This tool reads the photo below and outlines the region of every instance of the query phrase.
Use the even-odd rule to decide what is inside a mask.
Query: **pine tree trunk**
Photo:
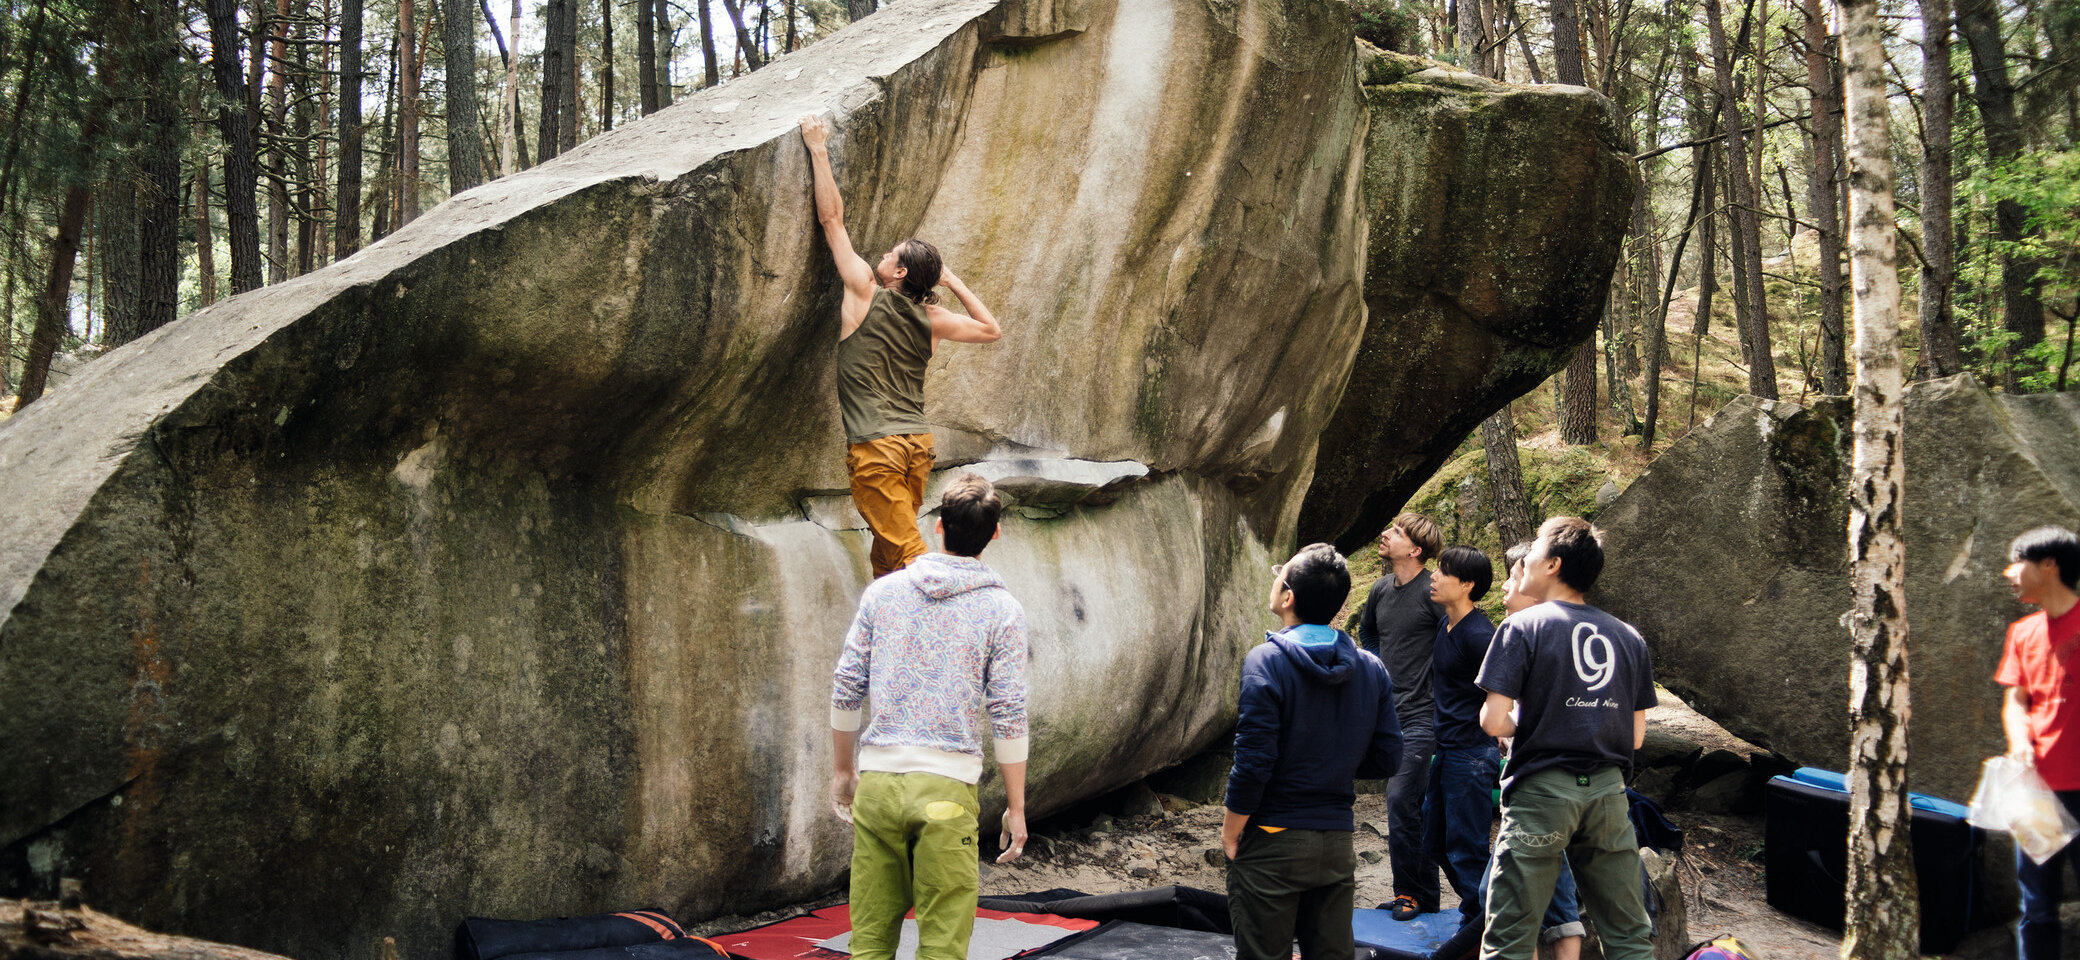
[[[1506,404],[1483,422],[1481,430],[1490,483],[1490,498],[1495,507],[1500,542],[1505,547],[1530,539],[1536,529],[1524,491],[1510,406]]]
[[[315,225],[312,197],[312,185],[315,174],[311,135],[313,95],[309,88],[312,74],[308,60],[311,45],[300,42],[307,37],[307,4],[299,3],[298,42],[295,47],[296,73],[292,96],[291,126],[295,142],[291,154],[295,194],[290,211],[296,225],[296,241],[294,253],[294,275],[308,274],[315,266]]]
[[[1585,85],[1584,67],[1580,33],[1580,16],[1576,0],[1551,0],[1552,30],[1555,61],[1555,79],[1557,83],[1579,86]]]
[[[746,66],[748,72],[757,70],[763,64],[758,49],[747,30],[742,16],[740,4],[735,0],[722,0],[726,12],[734,31],[738,51]]]
[[[1763,287],[1761,263],[1758,186],[1750,168],[1750,147],[1738,105],[1740,101],[1732,82],[1732,62],[1720,13],[1720,0],[1706,0],[1705,7],[1725,133],[1726,158],[1737,264],[1736,277],[1739,287],[1735,292],[1737,304],[1744,307],[1744,340],[1748,346],[1748,377],[1750,393],[1766,399],[1778,399],[1778,394]]]
[[[269,30],[271,53],[268,63],[268,98],[266,128],[270,144],[267,152],[268,192],[267,228],[268,234],[267,283],[278,283],[288,277],[288,191],[286,161],[287,151],[285,65],[287,58],[288,0],[275,0],[275,14]]]
[[[1850,191],[1850,251],[1853,282],[1856,368],[1849,533],[1853,603],[1848,619],[1852,644],[1849,782],[1850,797],[1846,924],[1839,954],[1846,960],[1907,960],[1918,955],[1919,920],[1908,802],[1909,667],[1901,509],[1903,372],[1900,353],[1890,121],[1881,26],[1877,0],[1842,0],[1842,57],[1846,78]]]
[[[657,49],[656,78],[659,110],[671,106],[674,100],[672,68],[676,53],[674,42],[674,31],[671,21],[671,5],[663,0],[655,0],[653,10],[657,22],[653,32]]]
[[[703,2],[697,5],[699,32],[705,72],[704,88],[713,87],[720,84],[720,74],[714,37],[710,4]],[[861,0],[852,0],[855,4]]]
[[[442,32],[445,79],[446,128],[448,139],[449,194],[458,194],[483,183],[484,147],[479,131],[475,33],[476,0],[442,0]]]
[[[856,22],[872,14],[876,8],[876,0],[848,0],[847,5],[848,19],[852,22]]]
[[[147,42],[139,67],[146,82],[145,123],[146,137],[142,154],[143,176],[139,195],[140,295],[137,335],[142,335],[174,320],[178,312],[180,265],[181,176],[180,159],[186,131],[176,99],[182,90],[174,67],[180,52],[179,28],[181,11],[178,0],[152,0],[143,7],[143,34]]]
[[[1578,445],[1593,443],[1597,438],[1597,347],[1594,331],[1579,347],[1565,370],[1561,418],[1561,438],[1568,443]]]
[[[399,198],[397,228],[415,221],[420,211],[419,197],[420,151],[419,107],[421,63],[417,53],[416,0],[398,0],[400,66],[399,93],[399,176],[395,187]]]
[[[69,300],[90,194],[85,185],[76,185],[68,189],[62,203],[57,232],[51,244],[51,263],[43,293],[39,299],[37,313],[15,409],[16,414],[41,397],[46,389],[51,362],[59,344],[69,328]]]
[[[1836,155],[1841,143],[1840,101],[1820,0],[1803,0],[1806,48],[1805,59],[1811,114],[1808,143],[1811,162],[1807,192],[1808,214],[1817,234],[1818,259],[1817,280],[1820,290],[1823,389],[1830,396],[1844,396],[1847,392],[1840,258],[1839,212],[1836,202]]]
[[[609,131],[613,128],[614,112],[614,61],[612,11],[615,0],[601,0],[602,23],[601,96],[601,131]]]
[[[1947,0],[1920,0],[1919,8],[1922,26],[1923,146],[1920,174],[1923,267],[1920,272],[1919,321],[1926,363],[1937,377],[1949,377],[1965,370],[1962,346],[1951,303],[1955,280],[1953,236],[1952,131],[1955,95],[1950,71],[1952,24]]]
[[[562,104],[561,88],[568,82],[569,69],[563,58],[563,48],[560,42],[563,11],[572,0],[549,0],[542,7],[544,44],[540,65],[541,91],[537,142],[539,161],[546,162],[557,155],[561,140],[558,113]]]
[[[364,130],[361,108],[363,69],[363,0],[342,0],[340,19],[340,47],[339,148],[335,238],[336,257],[343,259],[359,251]]]
[[[223,103],[218,118],[225,141],[225,178],[226,216],[231,259],[230,286],[233,295],[258,288],[261,283],[257,196],[256,143],[248,79],[242,74],[236,0],[206,0],[210,27],[212,75]]]
[[[655,27],[653,5],[658,0],[637,0],[637,57],[640,109],[645,117],[659,110],[657,85]]]
[[[385,86],[383,121],[380,143],[377,184],[372,203],[371,242],[380,241],[394,228],[397,185],[397,141],[393,135],[397,113],[397,96],[400,70],[398,38],[393,34],[390,45],[389,70]]]
[[[2025,142],[2006,65],[1997,0],[1959,0],[1956,6],[1957,28],[1970,50],[1975,80],[1973,92],[1983,123],[1988,160],[1995,164],[2010,161],[2021,153]],[[2021,353],[2044,339],[2044,322],[2037,274],[2041,264],[2030,258],[2004,254],[2002,272],[2003,328],[2014,336],[2007,387],[2016,389],[2021,375],[2036,371],[2036,365],[2024,362]],[[2027,226],[2027,212],[2014,200],[2002,200],[1996,204],[1996,226],[2000,240],[2012,244],[2037,234]]]
[[[119,162],[95,207],[99,250],[102,260],[100,274],[103,302],[102,342],[109,347],[127,343],[139,335],[140,272],[141,260],[137,203],[139,187],[135,173]],[[138,119],[133,112],[117,107],[125,115],[116,122],[115,130],[131,129],[131,122]]]
[[[1667,270],[1666,285],[1658,300],[1658,306],[1648,319],[1648,339],[1644,380],[1645,411],[1641,437],[1641,452],[1651,452],[1656,436],[1660,411],[1660,392],[1661,369],[1666,349],[1667,314],[1674,295],[1680,273],[1683,254],[1691,232],[1699,227],[1702,201],[1709,178],[1705,148],[1698,147],[1694,149],[1693,176],[1693,193],[1690,206]]]
[[[580,64],[577,55],[576,38],[579,0],[566,0],[562,5],[560,43],[563,65],[568,72],[559,88],[558,127],[559,131],[558,154],[567,153],[577,145],[580,120],[580,99],[579,88]]]
[[[214,262],[214,235],[211,223],[209,200],[211,189],[210,167],[207,157],[200,157],[196,166],[194,186],[196,227],[197,265],[199,280],[200,306],[206,307],[218,301],[216,266]]]

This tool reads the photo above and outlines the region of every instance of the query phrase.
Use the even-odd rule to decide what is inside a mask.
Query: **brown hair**
[[[952,554],[967,557],[978,557],[996,533],[1002,510],[1001,500],[988,480],[972,472],[964,472],[948,484],[943,493],[939,509],[945,549]]]
[[[943,259],[935,247],[922,240],[911,238],[898,245],[896,249],[898,263],[906,269],[906,274],[899,284],[899,293],[918,304],[932,304],[939,300],[934,288],[938,285],[943,269]]]
[[[1419,560],[1427,561],[1437,556],[1442,548],[1441,530],[1434,521],[1424,516],[1411,512],[1403,512],[1395,517],[1389,527],[1399,528],[1406,537],[1422,551]]]

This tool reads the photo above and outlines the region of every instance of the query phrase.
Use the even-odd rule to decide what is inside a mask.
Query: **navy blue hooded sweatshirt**
[[[1359,648],[1345,632],[1324,626],[1304,624],[1267,635],[1265,643],[1249,652],[1242,669],[1234,764],[1229,780],[1226,808],[1262,826],[1326,830],[1353,830],[1354,778],[1383,779],[1396,771],[1402,752],[1402,739],[1388,675],[1377,657]]]

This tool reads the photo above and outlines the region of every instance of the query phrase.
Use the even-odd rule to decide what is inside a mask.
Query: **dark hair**
[[[1519,542],[1511,546],[1505,551],[1504,566],[1506,572],[1513,571],[1518,563],[1528,556],[1534,544],[1528,540]]]
[[[2080,536],[2061,526],[2042,526],[2023,533],[2014,540],[2009,551],[2009,562],[2021,561],[2038,562],[2047,558],[2056,561],[2060,579],[2068,590],[2080,589]]]
[[[1402,512],[1390,524],[1390,528],[1399,528],[1406,537],[1422,551],[1419,560],[1425,561],[1435,558],[1442,547],[1442,538],[1438,525],[1428,517],[1411,512]]]
[[[1002,510],[1002,502],[990,482],[973,472],[966,472],[951,481],[943,492],[939,510],[945,548],[949,553],[966,557],[978,557],[996,533]]]
[[[1561,560],[1558,577],[1566,586],[1585,593],[1593,586],[1604,564],[1602,532],[1580,517],[1561,516],[1548,519],[1539,529],[1538,537],[1545,545],[1545,557]]]
[[[1281,568],[1281,578],[1295,598],[1295,614],[1306,624],[1327,625],[1342,607],[1350,592],[1350,574],[1344,558],[1327,543],[1314,543],[1303,548]]]
[[[938,297],[933,289],[938,285],[943,269],[943,259],[935,247],[922,240],[911,238],[898,245],[896,251],[898,262],[907,272],[900,282],[899,290],[903,296],[919,304],[937,303]]]
[[[1465,545],[1456,545],[1444,550],[1438,557],[1438,572],[1469,583],[1473,586],[1469,598],[1477,602],[1486,595],[1493,581],[1493,563],[1485,553],[1474,547]]]

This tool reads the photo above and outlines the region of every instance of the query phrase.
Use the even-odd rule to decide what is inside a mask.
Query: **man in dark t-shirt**
[[[1391,906],[1395,920],[1406,920],[1439,909],[1440,884],[1436,867],[1425,860],[1422,849],[1422,808],[1433,749],[1432,651],[1443,609],[1431,596],[1431,576],[1425,564],[1436,557],[1442,546],[1438,525],[1427,517],[1407,512],[1398,515],[1378,539],[1383,571],[1368,593],[1358,624],[1358,644],[1381,659],[1392,682],[1395,709],[1403,725],[1403,751],[1400,767],[1387,782],[1389,864],[1395,898]]]
[[[1601,533],[1579,517],[1555,517],[1543,524],[1525,565],[1523,591],[1544,601],[1507,619],[1498,631],[1476,681],[1488,695],[1479,718],[1489,735],[1516,737],[1502,784],[1502,827],[1496,839],[1481,957],[1529,960],[1535,953],[1540,916],[1550,902],[1563,855],[1572,864],[1586,917],[1597,927],[1610,960],[1652,960],[1651,928],[1642,899],[1637,841],[1627,816],[1624,777],[1645,734],[1645,711],[1657,702],[1646,644],[1634,628],[1583,601],[1603,566]]]

